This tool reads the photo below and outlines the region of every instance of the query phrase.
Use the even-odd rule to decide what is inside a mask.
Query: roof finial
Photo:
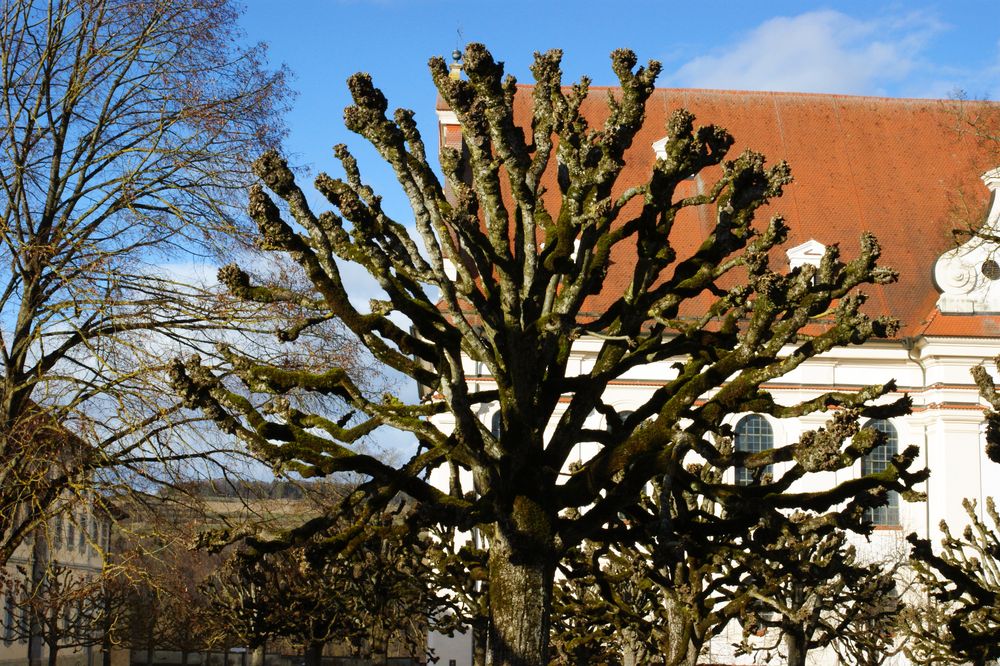
[[[463,38],[461,26],[458,26],[456,30],[457,39],[456,46],[452,53],[453,62],[451,64],[449,74],[450,78],[456,80],[460,78],[462,66],[462,52],[461,47],[463,40]]]

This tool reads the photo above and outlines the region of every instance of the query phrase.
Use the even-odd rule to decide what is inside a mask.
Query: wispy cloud
[[[823,10],[767,20],[738,41],[713,53],[690,60],[679,68],[670,79],[670,84],[689,87],[847,93],[852,94],[888,94],[886,89],[906,80],[921,68],[923,51],[933,37],[948,27],[930,14],[917,12],[897,17],[861,20],[833,10]]]

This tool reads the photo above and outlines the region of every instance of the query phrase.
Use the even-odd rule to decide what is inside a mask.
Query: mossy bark
[[[621,632],[622,650],[622,666],[640,666],[647,663],[648,656],[646,648],[633,629],[627,629]]]
[[[551,612],[554,565],[542,554],[513,548],[508,537],[498,534],[491,545],[489,560],[490,607],[491,619],[488,636],[487,666],[548,666],[549,626]]]
[[[664,666],[693,666],[698,663],[701,645],[694,641],[695,634],[693,630],[691,614],[684,606],[682,602],[667,595],[663,598],[666,609],[665,615],[668,619],[664,629],[666,636],[663,646],[662,658]]]
[[[265,666],[266,656],[266,645],[262,644],[254,647],[250,654],[249,666]]]

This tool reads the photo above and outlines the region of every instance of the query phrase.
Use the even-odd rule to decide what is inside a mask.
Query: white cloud
[[[218,283],[217,274],[219,267],[216,263],[196,261],[187,261],[185,262],[170,262],[151,267],[150,274],[162,278],[175,281],[181,285],[187,285],[204,288],[214,287]]]
[[[832,10],[810,12],[791,17],[777,17],[765,21],[738,42],[708,55],[698,57],[681,66],[671,78],[670,84],[688,87],[866,94],[886,94],[886,87],[905,80],[921,68],[921,55],[929,40],[947,27],[929,15],[914,13],[901,17],[860,20]]]

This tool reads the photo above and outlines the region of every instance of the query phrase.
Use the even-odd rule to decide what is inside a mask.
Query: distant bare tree
[[[105,629],[123,609],[107,593],[115,583],[100,573],[88,572],[55,562],[50,562],[44,569],[42,575],[34,581],[29,571],[21,569],[18,576],[7,577],[4,592],[22,612],[22,621],[14,623],[6,635],[9,639],[26,641],[37,640],[46,648],[48,666],[57,666],[60,651],[83,648],[102,644],[106,638]]]
[[[202,589],[208,600],[210,621],[219,644],[226,638],[248,645],[255,661],[262,658],[264,644],[275,639],[288,639],[305,647],[307,666],[318,666],[326,644],[335,643],[355,657],[376,665],[386,665],[394,647],[411,656],[424,656],[427,630],[442,613],[446,600],[439,598],[430,559],[424,554],[431,545],[426,538],[410,538],[396,522],[400,516],[390,511],[373,519],[372,532],[349,554],[326,555],[323,539],[315,538],[303,546],[265,555],[261,560],[236,552],[204,582]]]

